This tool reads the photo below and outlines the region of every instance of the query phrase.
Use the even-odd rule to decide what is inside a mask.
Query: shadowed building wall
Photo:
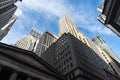
[[[98,60],[98,56],[100,58],[94,51],[85,44],[79,40],[69,33],[65,34],[67,33],[64,34],[54,43],[44,52],[45,53],[41,55],[42,60],[43,59],[59,71],[59,72],[65,76],[67,80],[107,80],[107,76],[106,78],[105,73],[103,69],[103,65],[100,64]]]
[[[0,80],[65,80],[63,76],[47,63],[39,57],[32,52],[28,51],[12,46],[1,43],[0,44]]]

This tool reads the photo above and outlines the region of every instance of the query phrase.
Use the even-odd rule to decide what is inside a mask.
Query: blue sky
[[[23,0],[22,2],[18,2],[15,4],[19,7],[18,8],[15,14],[19,17],[18,18],[17,20],[6,37],[1,41],[8,44],[13,44],[24,35],[29,33],[29,32],[32,26],[38,29],[42,32],[43,32],[46,30],[48,30],[56,35],[57,35],[59,31],[58,28],[58,21],[60,17],[61,16],[65,13],[67,13],[72,17],[76,24],[79,30],[90,38],[94,37],[96,35],[100,35],[113,50],[120,58],[120,37],[119,37],[111,31],[108,29],[101,23],[97,20],[97,15],[98,17],[99,13],[97,10],[98,5],[99,5],[102,0]]]

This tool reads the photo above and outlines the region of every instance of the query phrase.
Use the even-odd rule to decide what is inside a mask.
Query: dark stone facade
[[[106,76],[109,78],[106,80],[120,80],[120,77],[117,75],[116,75],[112,72],[108,70],[103,70],[106,72]]]
[[[7,44],[0,43],[0,80],[65,80],[63,76],[53,68],[47,63],[36,55],[35,54],[35,53],[21,49],[10,45],[5,45]]]
[[[62,74],[66,77],[66,80],[112,80],[110,79],[106,76],[106,71],[104,71],[104,69],[103,64],[102,66],[98,60],[98,56],[92,49],[82,42],[69,33],[65,33],[42,54],[41,57],[43,59],[51,65],[56,69]],[[118,79],[120,78],[116,79],[116,80],[120,80]]]
[[[104,14],[106,17],[106,19],[104,23],[106,25],[110,25],[113,27],[106,26],[109,28],[119,36],[120,36],[120,0],[105,0],[104,3],[104,5],[103,10],[101,14]],[[114,29],[115,29],[115,30],[114,31]],[[117,32],[116,33],[116,31],[117,31]]]
[[[0,0],[0,29],[4,27],[8,22],[14,14],[17,8],[18,7],[14,4],[18,1],[23,1],[21,0]]]
[[[104,68],[99,62],[97,59],[98,55],[97,57],[96,53],[85,44],[80,41],[72,35],[68,33],[69,34],[65,34],[49,47],[41,56],[44,59],[42,59],[35,54],[35,53],[18,48],[13,46],[0,43],[0,80],[120,80],[120,77],[116,75],[108,70],[102,69]]]

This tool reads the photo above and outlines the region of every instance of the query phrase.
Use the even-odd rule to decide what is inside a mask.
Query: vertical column
[[[28,76],[26,80],[33,80],[29,77]]]
[[[16,80],[17,76],[17,73],[15,72],[13,72],[10,77],[9,80]]]

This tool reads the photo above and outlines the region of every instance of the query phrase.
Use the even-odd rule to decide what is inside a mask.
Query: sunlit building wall
[[[48,31],[45,31],[42,35],[38,43],[36,49],[38,50],[36,52],[38,56],[42,56],[40,55],[52,44],[58,39],[58,37]]]

